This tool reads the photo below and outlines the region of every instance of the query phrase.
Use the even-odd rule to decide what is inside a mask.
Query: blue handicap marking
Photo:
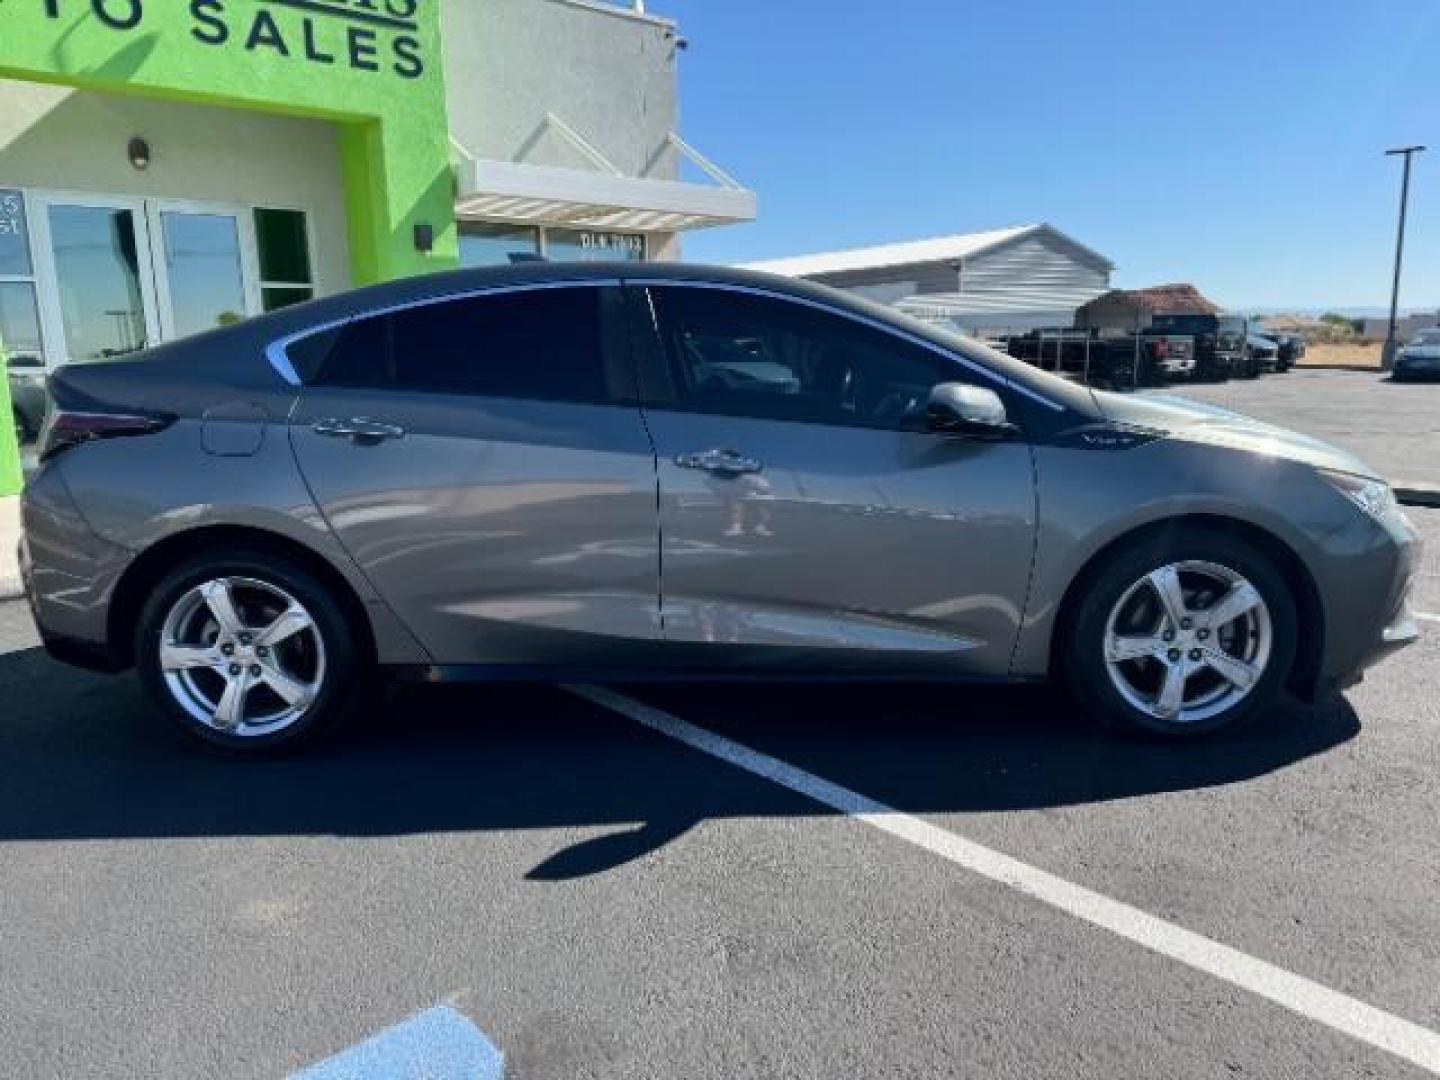
[[[323,1061],[292,1074],[291,1080],[503,1080],[503,1057],[478,1028],[459,1012],[447,1006],[437,1006],[421,1013]]]

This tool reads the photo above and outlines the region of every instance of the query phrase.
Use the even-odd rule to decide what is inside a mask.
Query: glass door
[[[230,325],[261,312],[252,215],[242,209],[196,204],[149,202],[146,207],[152,247],[155,253],[155,281],[162,338],[168,340]]]
[[[55,285],[41,290],[44,323],[58,331],[49,335],[56,354],[50,363],[98,361],[122,357],[156,343],[160,337],[144,208],[140,200],[38,195],[35,209],[36,253],[40,280]]]

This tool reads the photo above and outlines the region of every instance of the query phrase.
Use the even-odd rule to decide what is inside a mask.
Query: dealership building
[[[681,139],[677,121],[676,66],[685,44],[674,24],[632,5],[582,0],[6,0],[0,16],[0,337],[12,371],[9,385],[61,363],[97,361],[351,286],[454,266],[495,264],[524,259],[675,259],[687,231],[753,219],[755,195]],[[0,438],[0,494],[15,481],[8,424]]]

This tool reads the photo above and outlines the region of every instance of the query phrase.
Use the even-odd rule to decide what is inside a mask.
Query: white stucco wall
[[[206,106],[73,90],[45,85],[0,79],[0,187],[57,189],[65,191],[231,203],[299,209],[307,211],[318,294],[346,289],[351,281],[337,131],[324,122]],[[133,136],[145,137],[152,150],[152,163],[143,172],[132,167],[126,149]]]
[[[665,137],[676,129],[676,40],[673,26],[665,20],[636,16],[626,8],[584,0],[443,0],[442,15],[447,103],[453,135],[475,156],[486,159],[590,169],[595,167],[558,135],[541,127],[547,111],[557,114],[626,175],[673,179],[677,160]]]

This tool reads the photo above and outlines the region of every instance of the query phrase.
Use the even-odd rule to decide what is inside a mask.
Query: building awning
[[[709,184],[625,176],[557,117],[548,120],[597,167],[592,170],[471,157],[458,143],[456,215],[461,219],[484,219],[623,231],[670,232],[750,221],[757,215],[757,197],[675,135],[669,137],[670,144],[716,182]]]

